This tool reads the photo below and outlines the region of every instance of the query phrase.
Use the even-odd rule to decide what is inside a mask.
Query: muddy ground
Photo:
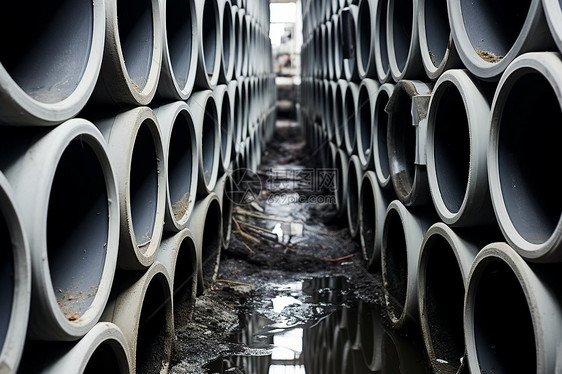
[[[257,174],[262,185],[254,190],[257,200],[234,208],[231,242],[228,249],[222,252],[219,272],[215,283],[197,298],[193,318],[189,323],[176,329],[176,339],[174,343],[170,369],[172,373],[245,372],[242,368],[225,370],[218,362],[220,358],[235,355],[258,355],[268,353],[267,344],[261,349],[243,342],[236,341],[244,324],[244,316],[256,313],[260,305],[277,296],[291,293],[283,286],[308,279],[345,277],[348,285],[345,291],[347,302],[363,302],[381,306],[383,298],[380,275],[366,271],[361,254],[360,245],[351,239],[345,218],[335,218],[335,206],[328,201],[324,203],[290,202],[287,197],[304,196],[304,200],[313,195],[329,196],[329,190],[302,188],[310,182],[307,173],[302,174],[297,171],[319,168],[318,155],[306,147],[300,128],[290,123],[280,123],[274,138],[266,150]],[[293,322],[304,324],[321,318],[341,305],[322,303],[314,307],[309,304],[295,305],[277,314],[268,313],[266,309],[261,310],[272,322],[286,321],[288,313]]]

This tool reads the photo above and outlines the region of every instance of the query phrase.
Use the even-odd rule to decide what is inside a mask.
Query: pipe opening
[[[407,251],[407,246],[403,224],[399,213],[395,210],[391,210],[387,213],[385,225],[385,232],[383,236],[384,269],[384,279],[386,294],[386,301],[389,313],[395,319],[399,319],[403,311],[406,300],[407,284],[408,280]]]
[[[225,74],[230,68],[232,63],[232,59],[230,57],[234,48],[233,29],[232,16],[232,12],[230,4],[231,3],[225,2],[223,13],[223,24],[222,41],[223,39],[222,47],[222,51],[224,58],[224,66]]]
[[[101,373],[108,374],[117,374],[126,373],[128,368],[126,363],[125,353],[122,346],[116,341],[110,340],[106,340],[99,345],[92,354],[84,370],[83,374],[97,374]],[[119,352],[115,351],[119,350]]]
[[[14,303],[14,299],[17,275],[15,269],[14,249],[12,243],[12,238],[8,224],[4,215],[0,211],[0,353],[2,351],[8,332],[12,315],[12,308]]]
[[[135,141],[131,162],[130,175],[130,200],[131,218],[136,242],[141,252],[147,249],[152,237],[155,224],[157,207],[158,193],[158,171],[156,150],[154,140],[146,119],[139,127]]]
[[[351,160],[349,164],[348,175],[348,213],[351,226],[357,228],[358,220],[359,198],[359,187],[358,180],[361,174],[361,169],[357,170],[357,163]]]
[[[248,34],[246,17],[242,16],[241,28],[242,30],[241,37],[242,35],[242,40],[240,40],[240,44],[238,44],[242,47],[240,48],[242,67],[242,75],[247,75],[247,49],[249,48],[247,44],[248,44]]]
[[[217,234],[217,229],[220,229],[219,233],[222,233],[221,223],[222,221],[220,206],[217,200],[212,200],[208,208],[205,220],[202,247],[202,260],[203,278],[206,283],[213,280],[217,265],[217,260],[220,253],[219,253],[221,246],[221,236]]]
[[[347,91],[345,95],[345,99],[344,110],[345,116],[344,120],[346,125],[346,130],[348,135],[348,139],[351,146],[353,149],[353,146],[356,142],[356,110],[355,101],[353,96],[351,87],[348,87]]]
[[[346,167],[348,166],[343,164],[345,160],[339,151],[336,151],[335,166],[338,173],[336,180],[336,192],[335,190],[336,201],[339,209],[341,209],[345,202],[345,196],[344,192],[345,187],[344,187],[348,180],[344,180],[347,173],[343,173]]]
[[[390,158],[396,177],[400,182],[400,190],[396,190],[397,194],[408,195],[411,191],[414,180],[415,170],[416,129],[412,125],[411,110],[411,98],[404,90],[400,90],[396,95],[397,105],[397,110],[392,113],[391,121],[391,125],[388,131],[388,140],[389,152],[394,156]]]
[[[166,7],[166,25],[168,48],[173,72],[174,76],[180,87],[185,87],[189,75],[192,56],[192,48],[193,42],[192,37],[193,33],[192,14],[191,1],[179,0],[167,0]]]
[[[392,35],[394,55],[396,60],[397,65],[400,71],[404,69],[408,60],[413,30],[413,4],[412,0],[393,0],[391,3],[393,7],[389,13],[392,15]]]
[[[172,205],[172,211],[176,220],[181,220],[189,209],[194,200],[195,196],[190,196],[192,176],[196,171],[192,170],[193,156],[194,149],[196,149],[192,120],[186,112],[182,112],[175,119],[170,140],[168,156],[168,183],[170,198]]]
[[[366,255],[369,260],[373,258],[375,249],[375,236],[376,224],[377,224],[374,212],[376,211],[376,206],[372,183],[370,178],[364,177],[360,194],[360,201],[361,207],[360,211],[361,215],[359,220],[360,228],[360,233]]]
[[[465,351],[463,319],[465,287],[458,263],[450,244],[445,238],[439,235],[434,235],[426,242],[424,251],[428,251],[426,259],[425,278],[424,301],[422,314],[426,315],[430,344],[434,352],[434,359],[440,359],[449,363],[439,366],[450,366],[450,372],[456,373]]]
[[[194,291],[194,276],[196,276],[197,262],[195,257],[196,249],[192,238],[188,236],[184,238],[179,247],[175,265],[173,294],[174,322],[175,326],[184,326],[190,320],[194,307]]]
[[[364,71],[368,67],[371,51],[371,39],[372,35],[371,26],[371,19],[370,15],[371,13],[369,1],[365,1],[367,0],[361,2],[358,14],[358,26],[360,31],[357,36],[359,43],[359,48],[361,55],[360,63],[361,63]]]
[[[343,136],[344,116],[343,111],[344,113],[343,102],[343,96],[342,89],[340,85],[337,86],[336,92],[334,109],[335,119],[335,127],[336,133],[341,140]]]
[[[76,90],[86,70],[92,46],[94,15],[94,3],[90,0],[67,0],[65,1],[46,1],[34,3],[32,7],[28,2],[5,2],[0,13],[0,63],[15,82],[29,96],[42,103],[51,104],[63,101]]]
[[[167,281],[162,273],[157,273],[150,282],[142,301],[143,303],[138,325],[138,333],[136,351],[136,370],[138,373],[157,374],[168,365],[172,347],[172,337],[170,322],[170,295]]]
[[[148,80],[152,63],[154,39],[154,32],[152,0],[137,0],[133,1],[117,1],[117,13],[119,36],[124,60],[128,74],[134,84],[140,91],[144,88]]]
[[[223,160],[227,162],[230,158],[230,148],[229,146],[232,139],[228,137],[232,133],[231,108],[230,99],[228,94],[226,91],[223,96],[221,111],[221,117],[220,121],[221,125],[221,153]]]
[[[387,11],[388,5],[387,1],[379,1],[377,7],[378,8],[377,15],[378,34],[379,36],[378,40],[379,46],[380,60],[384,73],[389,71],[389,61],[387,45]]]
[[[237,74],[241,71],[241,63],[242,65],[241,57],[241,53],[242,47],[240,43],[240,40],[242,36],[241,31],[241,24],[240,19],[237,12],[234,15],[234,30],[233,28],[234,36],[234,49],[235,63],[235,67]]]
[[[211,78],[214,73],[215,67],[215,61],[218,48],[217,47],[218,36],[219,31],[217,30],[218,24],[218,12],[216,0],[204,2],[203,16],[202,21],[203,31],[202,35],[203,39],[203,45],[204,61],[207,74]]]
[[[441,63],[445,57],[449,41],[450,34],[450,30],[447,5],[447,1],[435,0],[425,0],[424,7],[424,13],[425,17],[424,22],[427,46],[430,58],[434,66],[437,68]]]
[[[468,118],[463,100],[456,86],[450,83],[442,92],[439,98],[435,114],[434,135],[434,146],[435,170],[441,198],[447,209],[452,213],[457,213],[463,204],[469,180],[470,162],[470,136]]]
[[[202,147],[202,158],[204,177],[206,186],[210,183],[213,173],[215,161],[215,146],[218,134],[217,135],[215,126],[218,120],[217,115],[217,109],[214,100],[207,100],[203,122]]]
[[[556,229],[562,209],[562,197],[558,190],[557,173],[553,173],[552,166],[562,159],[562,151],[557,140],[562,138],[562,128],[557,124],[562,123],[562,111],[554,89],[543,75],[536,73],[528,73],[518,78],[511,89],[500,114],[494,113],[499,116],[498,161],[499,177],[505,206],[511,221],[518,233],[527,241],[537,244],[547,241]],[[528,108],[541,108],[530,112]],[[528,127],[532,123],[532,130]]]
[[[377,156],[379,161],[379,165],[384,178],[387,179],[390,177],[390,171],[387,142],[388,120],[388,114],[385,110],[387,104],[390,98],[389,94],[384,90],[380,90],[375,103],[375,116],[374,123],[377,133],[377,141],[376,143],[378,151]]]
[[[533,325],[528,304],[522,288],[517,278],[510,267],[503,261],[491,259],[481,264],[481,276],[475,285],[474,314],[474,336],[478,361],[481,371],[509,373],[519,372],[531,373],[537,371],[536,360],[536,348]],[[517,360],[512,359],[517,356]]]
[[[371,154],[370,154],[372,142],[372,137],[371,104],[368,90],[364,85],[359,94],[359,104],[358,102],[359,110],[358,112],[359,116],[359,124],[360,132],[359,136],[361,140],[360,144],[362,149],[358,150],[367,157],[364,158],[368,159]]]
[[[105,172],[100,164],[97,154],[99,149],[94,150],[85,139],[78,137],[70,142],[60,158],[52,183],[48,207],[46,236],[47,242],[48,262],[54,294],[61,311],[69,321],[75,321],[89,309],[95,299],[105,266],[109,229],[109,211]]]
[[[469,40],[472,46],[481,58],[488,62],[498,62],[502,57],[508,53],[519,36],[521,32],[531,6],[532,0],[523,0],[515,2],[509,1],[484,1],[460,0],[462,16],[465,30]]]

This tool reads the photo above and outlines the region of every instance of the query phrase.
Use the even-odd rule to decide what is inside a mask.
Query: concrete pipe
[[[358,212],[360,208],[359,205],[359,196],[363,174],[363,173],[359,159],[357,155],[352,155],[349,160],[348,167],[347,190],[347,194],[346,198],[348,227],[352,238],[354,239],[358,237],[359,233],[359,216]]]
[[[392,182],[391,183],[389,156],[387,143],[388,125],[388,114],[385,109],[394,91],[394,85],[390,83],[384,83],[379,89],[374,100],[374,107],[373,128],[372,130],[373,138],[372,142],[373,146],[373,161],[378,181],[381,187],[385,189],[393,189]]]
[[[215,280],[218,270],[222,244],[222,225],[221,208],[219,199],[215,193],[212,192],[203,199],[197,202],[189,224],[196,247],[201,249],[201,261],[198,265],[198,281],[197,286],[199,294]]]
[[[382,190],[379,186],[377,178],[373,171],[369,170],[365,172],[360,185],[358,212],[359,218],[359,236],[363,257],[368,267],[379,270],[380,266],[383,226],[387,208],[392,198],[390,190]]]
[[[341,13],[337,13],[332,16],[332,41],[331,39],[333,55],[334,76],[334,80],[344,79],[343,73],[344,69],[343,64],[343,55],[340,37],[341,29],[340,22],[341,24]],[[312,60],[314,56],[309,56],[309,59]]]
[[[22,217],[17,204],[14,192],[5,177],[0,172],[0,236],[1,240],[0,249],[0,290],[0,318],[2,322],[0,326],[0,372],[5,373],[16,372],[19,364],[24,345],[30,307],[31,279],[30,249],[28,245],[28,240],[24,232]]]
[[[85,1],[66,0],[68,1],[42,2],[31,6],[27,3],[14,2],[4,4],[0,23],[3,51],[0,56],[0,122],[4,124],[17,125],[54,125],[76,116],[86,104],[92,94],[99,75],[102,63],[105,32],[105,4],[103,0]]]
[[[510,245],[527,260],[541,262],[562,261],[562,221],[560,221],[562,201],[558,193],[556,176],[552,172],[552,166],[560,157],[559,148],[557,139],[562,135],[559,127],[555,125],[562,118],[561,107],[562,63],[559,53],[533,53],[521,56],[510,65],[499,82],[492,105],[491,127],[488,157],[488,176],[494,210],[501,229]],[[533,131],[529,131],[528,123],[533,123]],[[541,108],[531,112],[524,108]]]
[[[358,9],[357,5],[350,5],[348,8],[349,13],[348,17],[350,38],[349,42],[353,48],[353,52],[349,58],[344,58],[343,67],[343,72],[346,80],[350,82],[360,80],[359,73],[357,65],[358,65],[355,48],[356,32],[356,26],[358,18]],[[343,27],[343,22],[340,27],[344,28]],[[342,29],[342,32],[346,32],[346,31]]]
[[[220,154],[219,171],[224,172],[228,170],[231,159],[233,136],[234,117],[233,115],[230,91],[227,86],[220,84],[213,91],[213,95],[215,99],[217,109],[218,119],[220,126]]]
[[[121,113],[112,119],[95,122],[104,136],[108,144],[109,155],[115,168],[119,193],[120,225],[119,253],[118,264],[120,268],[130,270],[138,270],[147,268],[154,262],[163,232],[165,212],[167,176],[160,125],[153,111],[147,107],[140,107]]]
[[[425,358],[420,350],[410,338],[401,336],[392,331],[385,331],[382,340],[382,354],[381,373],[390,374],[424,374],[428,372],[424,362]]]
[[[194,0],[183,1],[179,0],[162,0],[161,9],[163,28],[163,56],[161,73],[157,90],[157,96],[166,100],[186,100],[191,94],[195,81],[199,48],[195,36],[197,32],[197,23]]]
[[[335,158],[335,169],[337,170],[335,198],[337,211],[336,216],[342,216],[346,213],[347,205],[348,183],[348,172],[349,158],[346,152],[338,148]]]
[[[423,338],[431,367],[435,372],[452,373],[458,373],[462,367],[466,366],[463,320],[464,297],[470,269],[478,251],[493,239],[490,233],[481,230],[475,231],[458,229],[455,231],[444,223],[440,222],[435,224],[427,231],[422,246],[418,269],[418,297],[419,313]]]
[[[222,176],[218,181],[214,191],[217,196],[218,197],[221,209],[222,225],[222,248],[227,249],[230,243],[230,240],[232,228],[232,220],[234,193],[234,188],[233,179],[231,175],[227,173]]]
[[[93,103],[102,106],[129,106],[148,105],[154,97],[157,89],[162,65],[163,45],[164,41],[161,10],[161,0],[143,0],[140,4],[135,0],[120,1],[114,0],[106,0],[106,26],[104,54],[101,73],[92,98]]]
[[[199,142],[198,151],[198,160],[199,164],[198,171],[199,175],[198,180],[198,193],[204,196],[213,190],[217,180],[220,160],[221,135],[217,108],[213,93],[210,89],[193,93],[188,102],[193,114],[193,121]]]
[[[174,337],[174,325],[170,274],[162,263],[156,261],[144,272],[120,272],[116,278],[115,295],[104,312],[102,320],[113,323],[119,327],[126,339],[132,364],[132,373],[167,373]]]
[[[244,55],[246,52],[246,47],[247,47],[244,34],[245,35],[244,31],[245,25],[243,24],[245,19],[245,10],[239,6],[238,12],[234,15],[234,25],[236,40],[235,42],[236,46],[236,51],[234,75],[235,79],[240,79],[243,75]]]
[[[319,31],[320,53],[317,57],[317,62],[320,67],[320,77],[318,78],[325,79],[329,79],[329,69],[328,62],[329,56],[327,39],[328,37],[325,23],[319,26]]]
[[[492,243],[485,247],[477,256],[470,272],[464,307],[464,328],[469,368],[472,373],[484,371],[552,373],[556,372],[557,351],[560,346],[562,325],[562,311],[560,303],[561,298],[558,277],[559,271],[555,268],[528,264],[510,247],[504,243]]]
[[[235,47],[235,40],[234,21],[231,4],[230,0],[219,0],[220,32],[222,40],[222,47],[220,51],[221,59],[219,75],[219,82],[226,84],[232,79],[234,71]]]
[[[553,38],[557,46],[559,51],[562,51],[562,25],[559,20],[562,19],[562,9],[559,1],[551,0],[543,0],[542,3],[550,31]]]
[[[496,225],[496,220],[493,212],[488,185],[487,151],[490,128],[490,94],[487,87],[476,82],[463,70],[452,69],[446,72],[440,77],[433,91],[428,112],[426,153],[427,157],[427,171],[431,195],[436,209],[442,221],[453,227],[462,227],[482,225]]]
[[[350,157],[353,154],[357,153],[357,118],[356,114],[358,111],[359,85],[351,81],[347,86],[343,99],[344,99],[343,106],[343,129],[344,139],[343,146]]]
[[[345,148],[344,137],[345,118],[344,111],[345,111],[344,104],[345,103],[344,98],[348,88],[349,84],[346,80],[338,80],[334,98],[333,108],[334,112],[334,130],[336,145],[340,148]]]
[[[15,203],[20,209],[22,223],[29,242],[32,277],[32,303],[29,321],[28,338],[46,340],[75,340],[81,338],[97,323],[106,304],[113,280],[116,265],[119,240],[119,197],[114,173],[115,169],[109,159],[107,146],[101,134],[90,122],[82,119],[72,119],[52,129],[32,132],[15,128],[7,128],[2,137],[0,146],[4,155],[0,167],[12,187]],[[19,248],[23,247],[15,216],[6,216],[2,219],[10,218],[3,241],[12,236],[12,244]],[[7,273],[13,285],[23,286],[20,282],[25,280],[25,269],[13,269],[18,271],[13,278]],[[11,301],[25,306],[20,292],[29,293],[28,289],[13,289]],[[25,255],[23,251],[14,258],[14,266],[21,267]],[[9,214],[8,205],[4,201],[1,214]],[[20,314],[26,312],[24,308],[13,312]],[[17,340],[13,342],[15,349],[18,345]],[[6,286],[6,296],[11,293]]]
[[[380,83],[383,84],[391,81],[390,62],[389,62],[387,42],[387,20],[388,0],[381,0],[383,1],[378,1],[375,10],[375,17],[373,21],[375,37],[374,42],[374,57],[377,77]]]
[[[107,322],[98,322],[79,342],[35,342],[31,341],[27,343],[24,358],[19,372],[55,374],[64,373],[72,374],[93,373],[103,373],[128,374],[133,373],[131,357],[127,342],[121,330],[115,324]]]
[[[384,329],[382,323],[379,308],[361,301],[358,308],[358,334],[357,338],[360,346],[360,354],[362,358],[364,368],[372,372],[381,371],[382,355],[382,338],[384,333]]]
[[[232,73],[231,80],[235,80],[238,78],[236,74],[237,67],[238,61],[239,49],[241,48],[238,43],[240,37],[239,33],[240,29],[238,17],[238,13],[240,8],[236,5],[236,1],[231,1],[232,23],[232,33],[234,41],[231,52],[232,54],[232,66],[233,68]]]
[[[326,122],[326,127],[328,140],[331,141],[335,140],[335,129],[336,125],[335,120],[335,109],[333,105],[337,88],[337,83],[333,81],[328,81],[327,84],[324,98],[325,98],[324,118]]]
[[[247,13],[244,15],[244,19],[242,23],[243,30],[242,37],[242,42],[247,44],[245,52],[243,55],[243,60],[242,75],[246,77],[250,76],[250,67],[251,61],[250,63],[251,46],[250,42],[251,36],[252,20],[251,16]]]
[[[436,80],[445,71],[456,68],[463,67],[452,38],[448,15],[447,2],[442,0],[418,0],[418,8],[417,19],[421,58],[426,75],[432,80]]]
[[[195,305],[198,275],[198,265],[201,261],[201,249],[197,247],[194,241],[193,235],[189,229],[185,229],[164,239],[163,240],[158,254],[157,261],[163,264],[166,268],[168,273],[172,276],[170,285],[172,297],[174,327],[180,328],[190,321],[192,317]]]
[[[422,243],[426,232],[435,220],[429,211],[409,211],[399,200],[393,200],[387,209],[383,230],[381,253],[381,262],[385,301],[388,316],[394,329],[400,329],[409,327],[418,319],[417,274],[418,264]]]
[[[202,90],[213,89],[217,84],[219,80],[221,60],[222,36],[220,31],[219,0],[199,0],[195,2],[196,6],[197,26],[198,29],[197,36],[198,51],[197,70],[195,82],[195,89]]]
[[[545,17],[541,0],[529,0],[516,4],[506,1],[496,1],[492,4],[462,0],[447,0],[449,21],[454,42],[462,62],[469,71],[480,79],[497,81],[499,77],[517,56],[523,53],[531,51],[551,50],[554,45]]]
[[[386,108],[388,115],[387,144],[391,179],[397,196],[403,204],[409,207],[427,204],[431,201],[426,166],[426,150],[427,114],[431,91],[431,87],[422,82],[418,81],[401,80],[396,86]]]
[[[240,119],[239,123],[240,127],[240,142],[244,142],[248,134],[248,111],[249,103],[247,91],[247,83],[245,79],[241,78],[238,82],[238,88],[240,100],[240,104],[239,108],[240,114],[239,113]]]
[[[378,23],[375,23],[377,7],[379,2],[374,0],[363,0],[359,3],[358,16],[356,27],[356,53],[358,73],[361,80],[368,78],[377,78],[375,59],[375,41],[379,36],[377,32],[379,27]]]
[[[327,68],[327,73],[326,78],[330,80],[335,80],[334,62],[333,39],[332,33],[334,32],[332,22],[328,20],[325,25],[326,29],[325,34],[325,42],[324,40],[326,50],[325,51],[325,56]]]
[[[414,79],[418,78],[423,80],[425,73],[421,59],[419,43],[418,17],[419,7],[419,0],[388,0],[387,11],[387,28],[386,32],[388,56],[389,60],[390,72],[392,79],[397,82],[403,79]]]
[[[366,77],[361,83],[359,89],[357,109],[356,130],[357,152],[363,170],[372,169],[374,160],[373,153],[374,151],[372,130],[376,128],[374,125],[375,113],[375,101],[379,88],[378,82]]]
[[[198,139],[192,117],[191,110],[185,102],[179,101],[164,105],[154,110],[162,131],[162,137],[165,169],[167,173],[165,218],[164,219],[164,229],[169,232],[178,232],[186,227],[192,210],[197,192],[198,178]]]
[[[228,92],[230,99],[232,118],[233,118],[232,125],[232,137],[231,154],[231,158],[234,158],[235,154],[239,153],[242,134],[242,113],[240,93],[238,82],[235,79],[228,84]]]

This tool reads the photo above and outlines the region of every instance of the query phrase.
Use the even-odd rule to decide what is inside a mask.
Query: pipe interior
[[[138,331],[136,351],[136,369],[138,373],[159,374],[163,368],[167,365],[170,355],[172,346],[172,335],[169,327],[170,322],[171,303],[168,285],[167,281],[162,273],[157,273],[150,282],[142,301],[142,308],[138,325]]]
[[[172,67],[175,79],[181,88],[186,85],[190,70],[192,55],[192,48],[193,42],[192,37],[193,33],[192,14],[193,10],[191,6],[193,2],[182,0],[167,0],[166,5],[166,27],[168,48]]]
[[[381,62],[384,73],[389,72],[389,61],[387,45],[387,17],[388,1],[379,1],[377,6],[378,10],[377,12],[378,38],[380,57]]]
[[[559,221],[562,208],[562,196],[559,192],[557,173],[553,173],[553,168],[562,158],[562,151],[557,140],[562,138],[562,128],[557,124],[562,123],[562,113],[559,100],[553,88],[545,77],[537,73],[529,73],[522,76],[515,82],[508,95],[499,120],[498,159],[499,177],[504,203],[512,223],[519,234],[526,240],[535,244],[543,243],[553,234]],[[531,111],[525,108],[538,108]],[[528,127],[532,123],[532,129]]]
[[[385,234],[383,237],[383,247],[385,259],[384,263],[385,269],[385,288],[388,295],[387,300],[388,310],[397,320],[401,316],[406,301],[407,283],[408,279],[407,250],[407,246],[403,224],[399,213],[395,210],[391,210],[387,213],[385,225]]]
[[[234,111],[233,136],[233,140],[235,144],[239,145],[241,139],[242,117],[240,94],[237,88],[234,92],[234,105],[233,109]]]
[[[533,325],[528,304],[522,288],[517,278],[510,267],[504,261],[494,259],[482,264],[481,277],[476,285],[474,304],[474,336],[479,365],[482,371],[508,373],[531,373],[537,371],[536,362],[536,346]],[[517,356],[517,360],[512,359]]]
[[[202,159],[205,184],[209,184],[212,176],[215,162],[215,147],[217,136],[215,125],[218,122],[216,105],[214,100],[208,99],[206,105],[203,123],[202,148]]]
[[[413,0],[394,0],[390,3],[393,7],[390,13],[392,16],[392,35],[394,55],[399,69],[401,72],[405,67],[408,59],[413,30],[412,31],[413,21]]]
[[[129,76],[134,84],[141,90],[144,88],[148,80],[152,64],[154,41],[154,24],[152,4],[152,0],[134,0],[125,1],[121,0],[117,2],[117,12],[119,36],[124,60]]]
[[[228,146],[232,139],[228,135],[233,133],[231,131],[232,127],[231,114],[231,110],[230,97],[226,91],[223,96],[221,111],[221,117],[220,121],[221,125],[221,153],[222,157],[226,160],[227,156],[230,157],[228,153],[227,155]]]
[[[130,204],[132,224],[136,242],[142,252],[151,240],[155,224],[158,198],[158,169],[156,149],[153,136],[146,121],[151,121],[147,119],[140,126],[135,140],[131,162],[130,175]]]
[[[342,89],[339,84],[336,90],[334,110],[335,120],[335,131],[340,139],[343,137],[342,131],[343,132],[344,121],[343,94]]]
[[[359,185],[358,178],[360,181],[361,175],[361,169],[357,170],[357,163],[352,161],[349,163],[348,178],[348,211],[350,215],[350,223],[356,227],[358,220],[359,198]]]
[[[222,51],[224,58],[224,69],[226,73],[229,70],[232,63],[232,59],[230,57],[234,48],[232,12],[229,2],[225,2],[225,5],[223,11],[223,18],[222,41],[223,39],[222,47]]]
[[[375,251],[375,243],[376,221],[375,214],[376,206],[372,183],[370,178],[364,178],[363,180],[360,197],[361,211],[360,209],[361,215],[359,221],[360,227],[360,231],[368,259],[372,259]]]
[[[218,26],[218,12],[216,0],[206,1],[205,0],[204,5],[202,23],[203,31],[202,35],[203,39],[203,47],[204,61],[207,74],[211,78],[215,70],[215,61],[218,48],[217,49],[218,33],[219,33]]]
[[[117,341],[111,340],[106,340],[99,345],[92,354],[84,370],[83,374],[97,374],[101,373],[108,374],[123,374],[127,373],[128,366],[126,366],[126,362],[125,353],[122,346]],[[119,349],[119,353],[115,351]]]
[[[368,158],[370,154],[372,139],[371,103],[368,90],[364,85],[359,94],[359,102],[358,104],[359,108],[358,112],[359,116],[359,124],[360,128],[361,146],[363,148],[358,151],[362,152]]]
[[[357,37],[359,41],[358,45],[361,53],[361,63],[363,68],[366,69],[369,63],[370,56],[371,50],[371,40],[372,36],[371,25],[371,19],[370,15],[371,13],[369,1],[363,0],[361,3],[358,14],[358,27],[360,31],[359,35]]]
[[[522,29],[531,6],[532,0],[523,0],[515,2],[506,0],[496,1],[488,1],[460,0],[462,16],[465,30],[469,40],[472,46],[481,57],[487,61],[492,62],[497,62],[499,58],[507,54],[517,39]],[[492,56],[483,54],[482,52],[492,53]]]
[[[449,243],[445,238],[439,235],[434,235],[426,242],[424,251],[428,251],[426,261],[424,299],[424,309],[422,313],[426,315],[431,344],[436,358],[444,360],[450,365],[457,369],[465,350],[463,320],[464,301],[465,289],[463,280],[457,260]]]
[[[73,93],[79,85],[87,66],[92,46],[94,14],[94,5],[91,0],[63,0],[59,1],[44,1],[35,3],[31,6],[26,2],[5,2],[0,16],[0,63],[15,82],[27,95],[42,103],[51,104],[62,101]]]
[[[197,273],[196,270],[197,266],[195,245],[192,238],[188,236],[184,238],[179,247],[175,265],[173,294],[174,316],[174,322],[175,326],[184,326],[189,320],[194,307],[194,277]]]
[[[202,261],[203,277],[205,281],[207,281],[213,278],[221,245],[221,236],[217,234],[217,229],[220,229],[219,233],[222,233],[221,224],[222,220],[221,215],[220,206],[217,200],[212,200],[209,206],[206,214],[203,234],[202,255]]]
[[[187,112],[181,112],[175,119],[170,140],[168,155],[168,183],[170,199],[172,206],[172,210],[176,220],[180,220],[184,216],[195,197],[190,195],[193,173],[197,171],[192,170],[193,158],[193,153],[196,148],[192,121]]]
[[[345,199],[344,192],[344,186],[349,181],[344,180],[347,173],[344,174],[344,169],[348,166],[343,164],[341,153],[338,151],[336,154],[335,162],[335,166],[337,170],[338,174],[336,180],[336,200],[341,208],[344,203]]]
[[[388,93],[384,90],[380,90],[375,103],[375,116],[374,123],[377,133],[377,140],[376,144],[377,152],[377,156],[379,160],[379,165],[385,179],[390,178],[390,166],[389,162],[387,141],[388,121],[388,114],[385,109],[390,97]]]
[[[96,153],[90,144],[79,137],[70,142],[60,158],[52,183],[49,200],[46,231],[48,262],[54,294],[61,310],[68,320],[73,321],[79,318],[92,304],[98,289],[105,265],[109,230],[109,210],[106,177]]]
[[[424,12],[425,17],[424,22],[427,46],[431,60],[435,67],[439,67],[444,58],[446,53],[450,35],[450,30],[448,14],[447,3],[445,0],[425,0],[424,5]]]
[[[347,127],[347,131],[349,138],[350,144],[353,146],[356,142],[356,108],[355,101],[353,96],[351,87],[348,87],[347,91],[345,95],[345,99],[344,110],[345,116],[344,120]]]
[[[241,60],[242,52],[242,48],[241,44],[240,39],[242,35],[241,30],[241,24],[240,19],[237,12],[234,15],[234,31],[233,29],[235,39],[234,43],[235,63],[236,72],[241,71],[241,66],[242,62]],[[235,79],[235,77],[232,78]]]
[[[15,290],[16,285],[15,283],[18,276],[15,271],[14,250],[12,243],[12,237],[5,217],[0,211],[0,351],[1,353],[8,333],[14,300]]]
[[[434,135],[434,148],[435,170],[441,198],[447,209],[453,213],[457,213],[461,207],[465,197],[469,179],[470,161],[470,136],[468,118],[463,100],[455,84],[449,84],[443,91],[439,98],[435,114]]]
[[[388,159],[392,163],[394,172],[401,181],[401,191],[397,191],[398,194],[408,194],[411,190],[414,181],[415,171],[416,128],[412,125],[411,110],[411,98],[404,90],[400,90],[397,94],[396,100],[397,100],[398,109],[392,113],[392,123],[388,130],[388,139],[389,155],[390,153],[394,156]]]
[[[222,214],[223,240],[229,239],[231,227],[232,227],[232,212],[233,208],[232,204],[233,198],[233,190],[232,179],[227,177],[224,188],[223,192],[222,201]]]

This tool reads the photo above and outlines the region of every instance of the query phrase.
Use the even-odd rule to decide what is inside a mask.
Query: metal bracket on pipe
[[[412,104],[411,108],[412,124],[416,129],[416,141],[415,160],[415,164],[422,165],[426,165],[427,163],[426,145],[427,133],[427,117],[429,104],[431,95],[418,95],[412,97]]]

